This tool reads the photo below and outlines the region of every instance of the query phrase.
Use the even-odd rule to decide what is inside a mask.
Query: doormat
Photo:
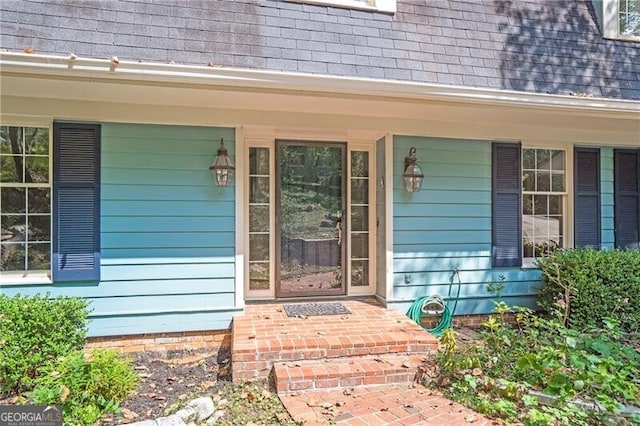
[[[352,314],[342,303],[336,302],[334,303],[313,303],[291,304],[282,305],[285,311],[289,317],[304,316],[314,316],[333,315]]]

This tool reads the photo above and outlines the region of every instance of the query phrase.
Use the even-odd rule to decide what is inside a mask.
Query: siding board
[[[457,308],[457,314],[488,313],[493,311],[492,296],[486,292],[486,284],[505,276],[504,296],[508,303],[526,306],[535,306],[535,294],[539,284],[540,270],[517,267],[491,268],[491,142],[483,141],[395,136],[394,141],[394,181],[396,185],[394,192],[394,284],[393,299],[387,302],[390,307],[406,310],[411,302],[421,296],[433,294],[447,295],[453,279],[452,295],[457,292],[457,277],[453,272],[458,269],[462,285],[461,300]],[[402,188],[403,159],[411,146],[416,146],[419,163],[425,174],[422,191],[409,195]]]
[[[235,306],[235,192],[233,187],[219,188],[214,186],[208,167],[215,155],[222,136],[233,159],[234,150],[234,129],[219,128],[101,123],[102,130],[101,173],[101,281],[97,283],[56,283],[52,285],[7,286],[1,290],[6,294],[41,294],[83,296],[90,300],[92,309],[89,335],[94,336],[227,328],[234,313],[239,312]]]

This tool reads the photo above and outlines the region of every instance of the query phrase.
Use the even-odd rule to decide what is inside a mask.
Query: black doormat
[[[285,311],[289,317],[304,316],[340,315],[345,314],[352,314],[342,303],[336,302],[331,303],[313,303],[291,304],[282,305]]]

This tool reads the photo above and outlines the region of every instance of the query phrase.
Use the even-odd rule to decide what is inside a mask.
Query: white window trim
[[[555,193],[563,196],[563,210],[564,214],[563,231],[564,240],[562,248],[573,248],[574,244],[574,183],[573,179],[574,173],[574,144],[563,142],[558,143],[536,142],[531,141],[527,143],[523,142],[521,148],[521,154],[526,149],[538,149],[561,150],[565,152],[565,191],[561,193]],[[528,258],[524,257],[524,244],[521,242],[522,269],[538,268],[536,262],[536,258]],[[523,215],[521,207],[520,218],[521,224]],[[521,187],[522,197],[524,194],[521,182]]]
[[[387,13],[395,13],[397,9],[396,0],[367,0],[366,2],[353,0],[287,0],[291,2],[330,6],[359,10]]]
[[[603,38],[628,41],[640,42],[640,36],[620,34],[619,0],[602,0],[602,28]]]
[[[47,128],[49,132],[49,151],[48,155],[49,161],[49,187],[51,191],[50,222],[50,262],[52,262],[53,244],[53,192],[54,188],[53,175],[53,122],[49,119],[13,120],[2,121],[6,116],[0,116],[0,123],[2,126],[15,127],[32,127]],[[53,284],[51,266],[49,270],[13,271],[0,272],[0,287],[4,285],[32,285]],[[41,187],[41,185],[25,184],[19,187]]]

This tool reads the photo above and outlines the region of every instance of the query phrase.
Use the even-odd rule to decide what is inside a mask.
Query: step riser
[[[392,374],[376,375],[323,379],[294,381],[290,382],[286,380],[278,380],[276,383],[276,389],[279,394],[285,394],[298,391],[317,389],[329,389],[385,384],[394,384],[405,383],[409,384],[413,382],[415,377],[415,372],[405,372]]]
[[[396,354],[419,355],[423,355],[437,351],[436,345],[422,344],[411,344],[409,345],[398,345],[361,348],[323,349],[313,349],[285,352],[239,353],[233,353],[232,375],[234,382],[245,380],[263,379],[267,378],[272,365],[279,362],[286,362],[307,360],[330,359],[374,355]]]

